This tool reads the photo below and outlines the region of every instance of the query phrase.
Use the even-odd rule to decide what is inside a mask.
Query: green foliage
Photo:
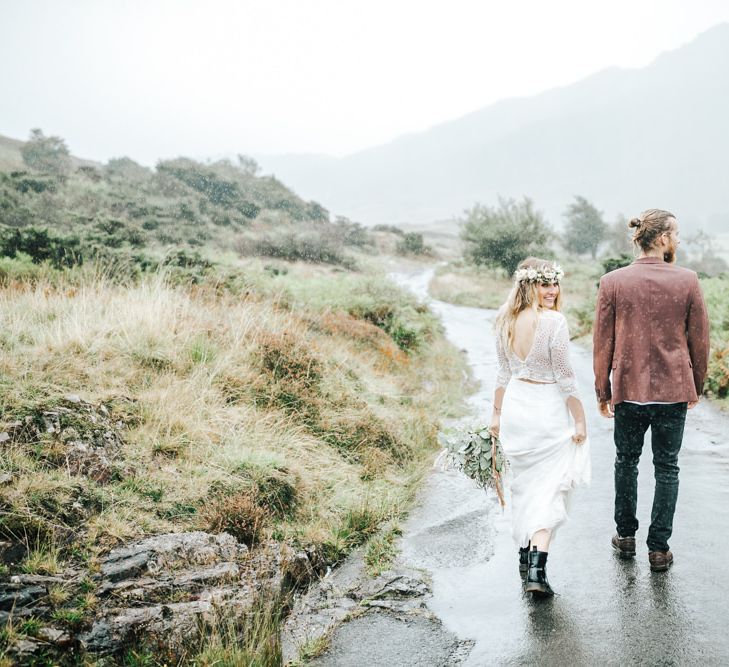
[[[298,281],[283,278],[281,286],[286,288],[293,300],[301,304],[306,303],[311,307],[323,310],[343,311],[358,319],[367,321],[381,329],[390,336],[402,350],[408,353],[414,353],[426,345],[438,327],[437,322],[430,311],[413,296],[384,280],[364,279],[358,276],[342,275],[336,281],[315,279],[302,284]]]
[[[55,235],[46,229],[40,229],[33,227],[28,227],[23,229],[0,229],[0,255],[11,257],[17,257],[20,252],[31,258],[34,263],[49,262],[53,267],[58,269],[84,263],[79,237],[74,235],[66,236]]]
[[[396,524],[381,533],[371,538],[368,542],[364,557],[364,561],[368,572],[371,576],[377,576],[390,567],[394,561],[397,555],[397,551],[396,540],[402,533],[401,529]]]
[[[729,286],[729,274],[724,274],[720,276],[702,280],[701,283],[707,305],[710,320],[711,342],[711,353],[705,388],[708,394],[719,398],[726,398],[729,394],[729,301],[726,297]]]
[[[73,608],[69,609],[56,609],[52,614],[53,620],[60,623],[65,626],[70,630],[77,631],[81,629],[85,622],[85,614],[83,610]]]
[[[241,238],[236,245],[237,250],[241,255],[269,257],[289,261],[302,261],[315,263],[339,265],[348,268],[354,268],[354,260],[346,254],[342,240],[337,237],[329,223],[318,223],[318,224],[290,226],[286,228]]]
[[[372,227],[372,231],[382,232],[386,232],[398,235],[398,236],[402,236],[406,233],[402,229],[394,225],[384,224],[378,224]]]
[[[15,229],[41,228],[52,230],[52,245],[73,246],[74,253],[35,252],[37,248],[22,249],[22,242],[7,252],[26,251],[37,262],[45,254],[55,266],[69,266],[82,258],[114,267],[114,276],[125,266],[124,275],[157,268],[166,249],[172,246],[183,251],[203,246],[230,251],[245,229],[243,254],[353,266],[352,260],[342,251],[347,246],[366,248],[374,245],[367,230],[360,225],[341,218],[331,224],[328,211],[320,203],[304,201],[274,177],[260,176],[256,162],[240,155],[237,165],[225,160],[206,165],[187,158],[161,161],[153,171],[125,157],[113,158],[104,167],[82,166],[72,172],[70,157],[62,139],[44,136],[40,130],[34,130],[31,140],[24,147],[26,162],[33,170],[0,173],[0,226]],[[210,267],[198,267],[196,278]],[[33,246],[46,239],[30,239]]]
[[[424,244],[423,236],[421,233],[409,232],[404,234],[402,238],[397,242],[396,251],[400,254],[407,255],[405,254],[422,255],[431,253],[431,248],[430,248]]]
[[[540,212],[534,209],[533,201],[526,197],[522,201],[500,198],[498,206],[494,208],[478,204],[466,212],[465,220],[462,220],[461,237],[466,244],[465,257],[474,264],[501,268],[509,275],[514,272],[519,262],[529,255],[544,254],[544,248],[550,236],[550,231]]]
[[[448,465],[462,472],[475,481],[480,488],[498,490],[501,486],[501,478],[506,471],[508,463],[505,457],[498,437],[492,435],[489,429],[483,425],[469,428],[454,429],[438,433],[438,439],[444,450],[442,455]]]
[[[211,203],[236,210],[246,218],[254,219],[260,211],[260,207],[246,198],[240,183],[232,179],[226,178],[220,172],[185,158],[179,158],[175,160],[164,161],[158,162],[157,169],[161,173],[171,175],[205,196]]]
[[[577,306],[571,307],[569,311],[572,321],[577,325],[570,327],[571,333],[571,337],[577,338],[591,334],[594,324],[595,305],[594,300],[584,300]]]
[[[43,626],[42,620],[38,618],[32,616],[23,620],[18,627],[18,631],[22,634],[28,636],[36,636],[40,630]]]
[[[338,216],[335,221],[333,228],[333,236],[339,240],[344,245],[362,248],[375,245],[373,239],[370,233],[360,223],[352,222],[346,218]]]
[[[330,648],[330,636],[325,633],[320,635],[308,638],[299,648],[298,653],[299,663],[295,663],[292,667],[299,667],[300,664],[306,665],[310,661],[322,656]]]
[[[56,185],[56,181],[47,175],[43,174],[34,175],[23,171],[19,172],[10,172],[9,178],[13,188],[19,192],[24,194],[30,192],[38,194],[46,191],[51,192],[55,191]]]
[[[140,649],[130,648],[124,655],[122,664],[126,667],[156,667],[160,664],[150,650],[146,649]]]
[[[251,612],[243,615],[239,618],[219,617],[204,630],[202,643],[196,648],[196,653],[185,658],[183,662],[194,667],[232,667],[236,666],[263,667],[273,667],[282,664],[281,641],[281,629],[284,605],[279,599],[265,599],[261,596],[256,602]]]
[[[328,562],[337,563],[349,554],[351,550],[364,543],[377,531],[379,525],[385,517],[378,511],[366,504],[361,507],[348,509],[344,511],[339,522],[332,530],[331,537],[323,544],[325,557]]]
[[[610,257],[604,258],[601,262],[603,269],[603,273],[608,273],[620,268],[630,265],[635,259],[631,256],[626,254],[622,254],[617,257]]]
[[[576,196],[574,201],[568,207],[565,213],[566,225],[565,224],[564,243],[565,247],[568,251],[578,254],[590,253],[593,259],[596,257],[597,251],[607,232],[607,226],[602,217],[602,213],[584,197]]]
[[[0,252],[0,286],[6,286],[13,282],[20,282],[32,285],[42,280],[47,282],[52,271],[47,265],[40,265],[34,262],[32,258],[26,254],[22,253],[18,253],[12,258],[4,256]]]
[[[70,153],[63,139],[56,136],[46,137],[39,128],[31,130],[30,139],[21,147],[21,155],[25,164],[32,169],[62,178],[66,177],[70,169]]]

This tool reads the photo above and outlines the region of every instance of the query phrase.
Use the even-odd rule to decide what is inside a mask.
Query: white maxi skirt
[[[500,439],[511,469],[507,477],[510,482],[513,538],[519,547],[526,547],[532,535],[542,529],[550,530],[553,536],[559,526],[567,519],[571,494],[576,486],[589,484],[591,476],[589,439],[580,446],[572,441],[574,423],[564,397],[557,384],[538,384],[512,379],[507,386],[502,405]]]

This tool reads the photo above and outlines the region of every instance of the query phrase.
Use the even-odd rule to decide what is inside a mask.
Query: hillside
[[[462,415],[467,376],[463,356],[445,341],[441,324],[425,306],[387,281],[374,256],[378,238],[395,247],[402,232],[372,234],[345,220],[330,222],[328,210],[301,197],[275,178],[259,175],[252,160],[204,164],[183,158],[163,161],[153,171],[122,157],[101,165],[74,160],[63,150],[46,152],[43,170],[17,162],[22,142],[3,140],[5,166],[0,169],[0,665],[281,664],[278,627],[292,594],[362,545],[373,573],[394,557],[392,542],[421,478],[432,464],[440,418]]]
[[[352,250],[373,252],[375,239],[358,225],[340,218],[332,224],[329,212],[317,202],[305,201],[278,179],[258,174],[258,164],[246,157],[203,164],[186,158],[161,161],[151,170],[127,158],[110,159],[104,166],[72,157],[61,139],[42,137],[40,143],[58,140],[58,146],[42,145],[39,150],[49,161],[32,170],[23,161],[19,153],[24,142],[0,138],[0,254],[13,256],[22,251],[37,261],[50,260],[57,268],[99,258],[132,264],[144,270],[171,259],[181,265],[197,264],[204,267],[221,258],[264,256],[286,260],[300,260],[353,267]]]
[[[405,136],[390,143],[338,159],[315,156],[286,156],[259,158],[265,170],[277,174],[304,195],[324,201],[351,218],[367,223],[422,223],[453,218],[475,202],[494,203],[498,194],[516,197],[530,195],[553,223],[558,224],[563,210],[576,193],[589,198],[611,218],[620,212],[632,214],[653,205],[674,210],[688,226],[703,225],[715,231],[729,226],[729,193],[724,186],[729,176],[726,158],[729,148],[726,120],[729,115],[729,23],[704,32],[694,42],[662,55],[644,69],[608,69],[574,84],[531,97],[503,101],[424,132]]]

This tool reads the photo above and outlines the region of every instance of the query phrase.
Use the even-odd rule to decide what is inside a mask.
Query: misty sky
[[[616,0],[598,3],[581,0],[523,0],[519,3],[487,0],[122,0],[0,0],[2,103],[0,107],[0,134],[25,139],[31,126],[64,137],[75,155],[100,160],[125,154],[145,164],[182,154],[198,158],[239,153],[315,152],[342,155],[455,118],[505,97],[528,95],[570,83],[608,66],[639,67],[647,64],[661,52],[682,45],[707,28],[729,20],[729,3],[724,0]]]

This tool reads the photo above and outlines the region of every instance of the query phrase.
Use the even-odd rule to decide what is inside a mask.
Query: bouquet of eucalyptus
[[[478,427],[474,429],[461,429],[438,434],[438,440],[444,448],[435,463],[442,467],[459,470],[475,481],[480,488],[494,490],[498,496],[501,507],[505,506],[502,482],[502,478],[508,464],[499,440],[487,427]]]

